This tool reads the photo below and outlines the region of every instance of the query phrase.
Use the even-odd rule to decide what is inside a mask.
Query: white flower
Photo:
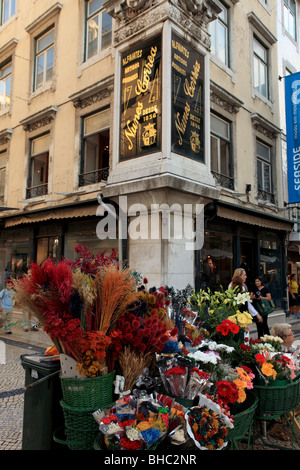
[[[244,304],[249,301],[250,301],[250,294],[247,292],[243,292],[245,293],[240,293],[235,297],[234,298],[239,306],[239,304]]]
[[[193,353],[189,353],[188,356],[196,360],[197,361],[205,363],[211,363],[215,365],[217,364],[220,359],[221,358],[214,353],[197,351]]]

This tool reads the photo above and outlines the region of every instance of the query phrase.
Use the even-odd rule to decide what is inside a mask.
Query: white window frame
[[[54,61],[55,47],[54,49],[55,39],[55,28],[53,27],[41,35],[35,38],[35,45],[34,68],[34,72],[33,91],[37,90],[44,86],[47,82],[51,82],[53,78]],[[42,82],[38,84],[37,79],[38,81],[38,61],[40,57],[44,57],[43,72],[43,78]],[[51,77],[47,77],[47,55],[51,50],[53,51],[52,70]],[[53,31],[53,39],[50,43],[43,47],[38,52],[38,46],[39,42],[47,36],[51,34]]]
[[[86,0],[85,21],[85,43],[84,60],[85,62],[91,59],[99,54],[106,49],[111,46],[112,40],[112,19],[111,17],[110,39],[109,43],[103,46],[103,22],[104,14],[107,15],[107,14],[103,8],[103,1],[101,2],[101,6],[94,11],[90,12],[89,10],[90,6],[94,0]],[[98,24],[97,45],[96,51],[93,54],[89,55],[89,48],[90,42],[88,41],[89,33],[89,23],[97,19]]]
[[[255,91],[268,100],[270,98],[269,79],[269,50],[254,34],[253,39],[253,84]],[[260,73],[262,69],[265,73],[265,77],[266,93],[262,92],[262,88],[265,82],[261,82],[260,78],[262,77]],[[265,53],[265,57],[258,54],[255,50],[255,44],[256,44],[263,49]],[[258,76],[256,76],[256,63],[258,70]],[[257,88],[255,84],[257,79],[258,86]]]
[[[1,6],[0,17],[0,25],[2,25],[6,23],[11,17],[15,15],[16,11],[16,0],[0,0],[1,3],[0,8]],[[4,17],[4,13],[5,5],[8,5],[8,16],[5,20]]]
[[[284,28],[286,32],[292,39],[296,41],[297,39],[297,6],[295,0],[284,0],[283,3],[283,22]],[[292,11],[291,3],[293,2],[294,7],[296,11]]]
[[[217,19],[210,23],[209,28],[211,36],[211,50],[213,55],[221,62],[228,67],[230,67],[229,39],[230,35],[230,15],[229,8],[222,2],[219,3],[222,5],[223,12],[221,12],[226,14],[226,20],[222,19],[222,14],[219,14]],[[222,42],[224,43],[225,55],[224,59],[221,57],[220,52],[217,48],[218,41],[220,37],[219,30],[219,26],[224,27],[223,31]]]

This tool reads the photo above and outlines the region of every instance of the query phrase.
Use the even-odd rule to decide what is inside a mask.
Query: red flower
[[[251,346],[245,345],[243,342],[240,346],[240,348],[244,351],[250,351],[251,348],[249,347]]]
[[[220,397],[225,404],[229,403],[233,403],[237,401],[238,397],[238,391],[234,385],[234,384],[228,381],[224,380],[223,381],[219,381],[216,383],[218,396]]]
[[[263,354],[257,353],[259,354],[256,354],[255,358],[257,362],[258,362],[260,366],[264,364],[266,362],[266,358]]]

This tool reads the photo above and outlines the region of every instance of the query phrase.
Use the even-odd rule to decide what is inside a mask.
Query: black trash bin
[[[47,361],[42,359],[40,355],[35,354],[33,355],[21,355],[21,361],[22,365],[25,370],[25,388],[29,386],[24,395],[23,431],[22,446],[22,450],[51,450],[57,448],[58,444],[53,440],[53,434],[56,429],[63,426],[64,422],[64,418],[60,404],[62,397],[62,392],[59,375],[60,367],[60,360]]]

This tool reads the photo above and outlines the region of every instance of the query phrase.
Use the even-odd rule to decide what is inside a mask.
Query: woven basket
[[[253,394],[248,393],[249,397],[251,398],[252,404],[245,410],[233,415],[234,421],[234,428],[229,429],[228,438],[229,442],[238,441],[244,438],[247,433],[251,427],[255,413],[258,403],[258,398]]]
[[[66,378],[60,375],[61,387],[62,385],[63,400],[67,405],[79,408],[102,408],[110,406],[113,402],[113,383],[115,376],[115,370],[105,375],[98,377],[82,379],[72,378]]]
[[[60,400],[60,404],[63,410],[65,422],[65,428],[66,442],[69,448],[73,450],[89,450],[94,448],[94,441],[96,436],[99,432],[99,427],[93,416],[94,408],[80,408],[72,407]]]
[[[271,387],[255,385],[253,390],[258,399],[258,404],[256,410],[257,417],[267,415],[274,416],[279,416],[295,409],[300,405],[300,380],[296,380],[282,386],[275,386],[275,382]]]

